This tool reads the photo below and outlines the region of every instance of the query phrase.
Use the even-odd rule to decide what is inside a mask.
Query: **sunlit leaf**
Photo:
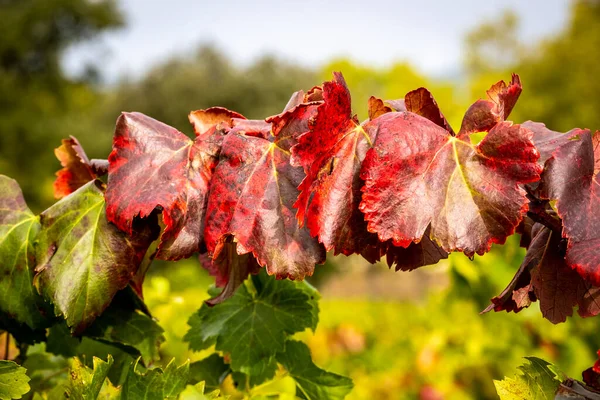
[[[211,307],[204,305],[189,320],[190,329],[185,336],[192,350],[202,350],[216,343],[216,349],[231,354],[231,369],[250,375],[257,375],[263,372],[277,352],[283,350],[288,336],[314,326],[314,310],[317,306],[315,300],[311,299],[306,289],[301,288],[305,283],[296,283],[286,280],[277,280],[263,273],[251,277],[254,290],[250,291],[245,284],[241,286],[233,297],[224,302]]]
[[[174,128],[139,113],[123,113],[118,121],[113,142],[113,150],[109,157],[110,164],[106,200],[107,206],[106,211],[108,219],[123,231],[131,233],[135,216],[147,217],[157,208],[161,209],[166,228],[162,234],[157,256],[158,259],[175,260],[187,257],[200,250],[204,225],[204,216],[209,183],[218,157],[223,131],[214,129],[210,134],[202,134],[193,140]],[[200,130],[206,129],[206,125],[199,125],[197,113],[195,117],[191,117]]]
[[[344,399],[347,394],[349,394],[353,387],[352,379],[332,373],[316,367],[312,361],[309,348],[302,342],[290,340],[286,344],[285,351],[277,353],[277,361],[282,364],[296,382],[297,391],[296,396],[302,399],[313,400],[331,400]]]
[[[515,230],[527,209],[526,192],[518,185],[538,180],[541,167],[537,164],[538,154],[531,140],[531,132],[519,126],[506,122],[496,124],[478,145],[471,144],[468,135],[454,137],[451,133],[428,120],[413,113],[388,113],[378,118],[378,133],[373,147],[368,153],[362,167],[361,176],[365,181],[363,198],[360,208],[365,214],[369,230],[377,233],[382,241],[393,240],[396,245],[406,247],[413,242],[419,242],[430,225],[430,237],[446,251],[461,251],[470,256],[487,252],[493,243],[503,243]]]
[[[11,361],[0,360],[0,399],[2,400],[21,399],[23,395],[29,392],[30,388],[28,383],[30,379],[26,374],[26,369]]]
[[[109,370],[113,363],[113,358],[109,355],[106,362],[101,359],[96,357],[93,358],[93,370],[86,367],[78,358],[74,358],[72,367],[69,374],[69,381],[66,389],[66,393],[69,398],[87,400],[93,400],[97,399],[104,384]]]
[[[55,154],[63,167],[64,168],[56,172],[56,179],[54,183],[54,196],[59,199],[64,197],[75,191],[90,181],[97,177],[85,152],[75,137],[71,136],[70,139],[63,139],[61,146],[55,149]]]
[[[106,220],[104,197],[98,181],[92,181],[43,212],[40,217],[42,226],[36,253],[38,266],[36,279],[41,293],[53,303],[57,315],[63,315],[70,327],[76,332],[81,332],[95,320],[109,304],[115,294],[127,285],[137,270],[149,245],[156,235],[149,226],[142,224],[133,237],[129,238]]]
[[[525,399],[536,400],[553,400],[557,389],[561,382],[559,375],[554,367],[546,361],[533,357],[524,357],[528,362],[517,368],[522,372],[513,378],[506,378],[501,381],[494,381],[497,392],[501,400],[521,400]]]
[[[325,261],[325,252],[316,239],[312,238],[307,230],[297,226],[293,205],[298,195],[297,188],[304,176],[302,169],[290,165],[289,145],[308,122],[298,123],[298,113],[310,113],[308,108],[297,106],[274,119],[277,129],[271,133],[271,124],[260,121],[244,121],[235,125],[223,141],[220,159],[213,176],[208,203],[205,236],[207,250],[217,258],[222,251],[227,260],[232,258],[227,255],[228,249],[223,249],[229,236],[234,236],[238,254],[252,253],[259,264],[266,267],[269,274],[294,279],[301,279],[313,273],[314,265]]]
[[[17,182],[0,174],[0,273],[2,277],[0,281],[0,312],[4,313],[11,318],[34,329],[43,327],[46,318],[39,312],[43,307],[42,299],[38,294],[32,284],[35,265],[34,243],[40,230],[39,218],[30,211],[26,204],[19,186]]]

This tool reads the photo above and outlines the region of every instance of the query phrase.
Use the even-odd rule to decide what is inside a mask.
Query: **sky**
[[[463,57],[462,46],[466,33],[483,22],[498,20],[505,9],[515,10],[520,18],[520,35],[526,43],[531,43],[560,29],[565,23],[568,16],[569,0],[372,0],[368,1],[348,0],[305,0],[301,1],[267,0],[232,1],[226,0],[123,0],[118,2],[127,20],[127,28],[102,35],[100,39],[90,44],[79,45],[67,50],[63,64],[70,73],[77,74],[86,63],[93,62],[99,65],[106,81],[113,82],[123,75],[138,77],[155,65],[174,55],[192,53],[201,43],[214,43],[237,63],[245,65],[265,54],[272,54],[303,66],[317,67],[334,58],[347,57],[356,62],[375,67],[387,66],[396,61],[408,61],[424,73],[433,76],[451,75],[461,71]]]

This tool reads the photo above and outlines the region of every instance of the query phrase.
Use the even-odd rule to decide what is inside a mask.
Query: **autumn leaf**
[[[429,120],[454,135],[454,132],[450,125],[440,110],[435,100],[432,95],[427,89],[422,87],[406,94],[405,101],[406,111],[419,115]]]
[[[378,134],[373,147],[368,153],[362,167],[361,176],[365,181],[360,209],[365,213],[369,231],[377,232],[381,241],[393,240],[395,245],[406,247],[411,243],[420,241],[427,227],[431,225],[431,238],[446,251],[461,251],[470,256],[487,252],[493,243],[503,243],[519,224],[527,208],[526,192],[518,185],[538,180],[541,167],[537,164],[538,154],[531,140],[532,132],[509,122],[502,122],[495,125],[478,145],[472,145],[468,135],[453,136],[450,132],[429,120],[410,112],[385,114],[371,124],[377,123]]]
[[[417,268],[424,266],[437,264],[440,260],[448,258],[449,254],[438,246],[429,236],[429,232],[427,230],[419,243],[412,243],[406,248],[398,246],[394,246],[392,241],[388,241],[386,246],[382,245],[384,249],[381,253],[386,255],[387,264],[391,269],[395,264],[395,271],[411,271]]]
[[[189,120],[194,129],[196,136],[208,137],[218,131],[226,131],[233,127],[233,119],[245,119],[245,117],[238,113],[222,107],[212,107],[205,110],[200,110],[192,111],[189,115]]]
[[[563,222],[563,229],[562,236],[569,239],[566,257],[567,264],[578,271],[581,276],[596,286],[600,286],[600,219],[600,189],[600,135],[597,131],[593,137],[588,130],[582,133],[557,149],[546,163],[546,168],[542,176],[542,196],[552,200],[556,200],[556,209]]]
[[[299,187],[300,194],[294,205],[298,210],[296,215],[299,226],[307,226],[312,236],[317,237],[327,250],[334,250],[335,254],[346,254],[361,253],[365,248],[378,244],[377,238],[367,231],[364,216],[358,208],[361,198],[361,189],[363,182],[359,175],[361,164],[367,151],[370,147],[375,133],[361,126],[352,112],[350,94],[342,75],[334,72],[334,80],[323,84],[324,101],[317,109],[317,114],[308,131],[299,137],[298,144],[292,147],[292,164],[302,166],[306,174]],[[374,105],[371,99],[372,107],[378,107],[379,111],[371,111],[371,115],[380,115],[382,105]]]
[[[290,165],[289,147],[297,135],[305,130],[311,115],[310,106],[298,105],[278,116],[269,119],[275,126],[271,134],[271,123],[263,121],[242,121],[233,128],[223,141],[219,162],[214,172],[207,207],[205,237],[207,249],[216,258],[223,250],[228,236],[232,235],[235,239],[238,254],[252,253],[260,265],[266,267],[269,274],[294,279],[301,279],[313,273],[314,265],[325,261],[325,252],[316,239],[312,238],[307,230],[297,225],[293,205],[298,195],[297,188],[304,176],[302,169]]]
[[[504,81],[500,81],[492,86],[487,92],[488,99],[481,99],[474,103],[466,112],[461,125],[459,136],[477,132],[487,132],[497,124],[507,119],[518,99],[522,91],[522,87],[519,75],[513,74],[511,82],[508,86]]]
[[[40,292],[53,303],[57,315],[63,315],[74,332],[80,333],[100,315],[109,304],[116,293],[127,286],[138,268],[150,243],[155,239],[156,233],[147,223],[133,229],[134,235],[130,238],[106,220],[104,195],[99,181],[93,180],[40,214],[41,225],[36,252],[37,265],[35,278]]]
[[[97,177],[85,152],[75,137],[71,136],[70,139],[63,139],[61,146],[55,149],[55,154],[63,167],[64,168],[56,172],[56,179],[54,183],[54,196],[59,199],[68,195],[87,183]]]
[[[166,228],[162,234],[156,257],[160,259],[175,260],[187,257],[200,250],[209,183],[218,158],[223,133],[219,128],[206,133],[208,122],[218,121],[219,126],[229,126],[220,119],[225,111],[196,112],[190,117],[199,136],[194,140],[173,128],[140,113],[123,113],[117,122],[113,144],[113,150],[109,157],[110,165],[106,198],[108,219],[123,231],[131,233],[134,217],[147,217],[156,209],[161,209]]]
[[[576,137],[590,131],[576,128],[564,133],[553,131],[549,129],[542,123],[530,121],[527,121],[520,125],[533,132],[533,141],[540,155],[538,162],[543,165],[551,157],[553,152]]]
[[[600,288],[594,286],[585,280],[574,270],[567,265],[564,257],[565,247],[561,241],[560,234],[554,232],[541,224],[537,223],[532,230],[532,240],[524,260],[519,270],[511,282],[501,295],[491,300],[492,304],[484,312],[492,310],[499,311],[503,310],[517,312],[526,307],[533,301],[539,300],[542,315],[554,324],[565,322],[568,317],[572,316],[574,306],[578,306],[578,314],[583,317],[588,317],[600,314]]]
[[[261,268],[251,253],[239,255],[236,250],[236,243],[233,242],[233,235],[224,240],[223,244],[219,246],[219,250],[212,258],[205,254],[200,255],[200,261],[204,268],[208,270],[210,274],[216,278],[216,286],[224,289],[216,296],[206,301],[207,304],[212,305],[218,304],[230,298],[249,275],[257,273]]]
[[[368,110],[369,120],[372,120],[386,113],[393,111],[391,107],[385,104],[384,101],[378,98],[371,96],[368,101]]]

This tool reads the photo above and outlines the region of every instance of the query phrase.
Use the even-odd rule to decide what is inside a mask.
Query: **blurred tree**
[[[508,10],[503,13],[501,17],[492,21],[485,22],[468,33],[465,39],[465,52],[466,54],[465,65],[467,72],[471,75],[477,75],[506,69],[511,67],[519,60],[522,55],[522,45],[519,39],[518,32],[518,16],[512,11]]]
[[[52,163],[53,153],[47,148],[59,146],[61,137],[68,136],[70,132],[62,127],[61,121],[68,115],[72,116],[85,112],[93,103],[96,95],[85,77],[75,80],[67,77],[61,67],[60,60],[65,49],[74,43],[91,39],[99,33],[123,25],[122,17],[113,1],[71,0],[1,0],[0,5],[0,102],[0,172],[18,179],[31,205],[36,209],[51,198],[50,192],[40,192],[39,186],[52,179],[46,168]]]
[[[119,112],[129,110],[140,111],[186,132],[192,131],[187,118],[189,111],[218,105],[237,111],[249,118],[263,118],[281,112],[293,92],[302,89],[307,90],[317,83],[313,72],[278,60],[269,56],[264,57],[245,68],[237,68],[217,49],[211,46],[202,46],[193,57],[172,59],[154,68],[141,80],[121,84],[111,95],[105,104],[103,112],[107,120],[113,123]]]
[[[600,50],[600,0],[578,0],[572,4],[571,16],[565,29],[561,32],[536,46],[523,57],[514,69],[522,74],[524,90],[516,115],[520,120],[527,119],[542,121],[551,129],[564,131],[577,127],[595,129],[600,129],[600,79],[600,64],[596,56]]]
[[[490,81],[509,78],[510,71],[519,73],[523,82],[524,90],[511,118],[518,122],[529,120],[543,121],[551,129],[564,131],[577,127],[595,129],[600,129],[600,98],[597,94],[600,90],[600,65],[594,56],[600,49],[600,0],[577,0],[572,3],[570,19],[563,30],[538,43],[527,47],[518,41],[518,19],[508,11],[501,20],[483,24],[467,35],[466,41],[467,47],[466,66],[469,73],[471,91],[479,97]]]

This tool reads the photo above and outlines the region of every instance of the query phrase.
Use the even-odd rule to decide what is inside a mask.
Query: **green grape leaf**
[[[167,366],[164,371],[160,368],[149,370],[145,374],[138,373],[138,361],[132,364],[129,371],[121,392],[121,400],[155,400],[176,399],[185,388],[189,377],[189,361],[177,367],[173,359]]]
[[[205,382],[201,382],[193,386],[194,393],[192,399],[202,400],[229,399],[229,396],[223,396],[220,394],[220,390],[214,390],[208,393],[205,393],[206,388],[208,388],[205,384]]]
[[[561,373],[551,364],[541,359],[534,357],[524,357],[528,362],[517,368],[522,372],[514,378],[506,378],[501,381],[494,381],[497,392],[501,400],[520,400],[524,399],[539,400],[549,400],[554,399],[556,391],[561,382]]]
[[[106,220],[104,197],[100,181],[93,180],[40,214],[42,229],[39,235],[39,244],[36,251],[36,257],[38,262],[36,280],[39,291],[54,303],[56,315],[64,315],[69,326],[76,333],[80,333],[94,321],[104,310],[117,292],[127,286],[140,265],[148,247],[156,235],[150,224],[145,224],[130,238]]]
[[[31,388],[31,392],[47,392],[55,388],[59,387],[63,388],[62,383],[67,381],[67,375],[70,366],[68,359],[61,356],[54,355],[47,351],[47,345],[43,344],[37,344],[28,348],[27,352],[27,356],[22,366],[27,369],[27,374],[30,379],[29,384]],[[65,395],[62,391],[61,395]]]
[[[0,400],[21,399],[23,395],[29,392],[30,388],[28,383],[30,379],[26,374],[26,369],[11,361],[0,360]]]
[[[85,335],[96,340],[120,347],[125,351],[136,357],[141,355],[143,363],[146,365],[158,360],[160,356],[158,351],[161,344],[165,339],[163,335],[164,331],[157,322],[150,317],[137,311],[125,308],[121,304],[113,302],[105,312],[85,331]]]
[[[51,353],[62,356],[66,358],[77,356],[77,348],[81,342],[81,338],[72,336],[70,330],[64,321],[62,321],[50,327],[46,344],[46,350]]]
[[[277,362],[274,356],[264,362],[260,363],[261,370],[255,370],[252,375],[247,375],[241,372],[233,372],[232,377],[236,388],[241,391],[245,391],[250,389],[274,378],[278,368]]]
[[[210,391],[214,391],[220,387],[220,385],[227,375],[231,373],[231,370],[228,364],[226,364],[224,358],[215,353],[208,357],[190,364],[190,377],[188,383],[193,384],[204,382],[206,389]]]
[[[69,382],[66,391],[68,398],[87,400],[93,400],[97,399],[108,374],[108,372],[113,363],[113,358],[109,355],[106,362],[96,357],[93,358],[93,370],[85,366],[78,358],[74,358],[72,367],[69,376]]]
[[[328,372],[317,367],[312,361],[309,348],[304,343],[297,341],[288,341],[283,352],[277,353],[277,361],[285,367],[292,378],[296,381],[297,389],[296,396],[303,399],[312,400],[329,400],[342,399],[353,389],[353,384],[351,379],[343,376]]]
[[[11,318],[34,329],[43,327],[45,319],[39,310],[43,303],[32,284],[33,278],[33,270],[35,266],[34,242],[40,230],[39,218],[32,213],[26,204],[19,186],[16,181],[0,174],[0,276],[0,312],[5,313]]]
[[[277,280],[273,277],[269,277],[263,270],[259,275],[251,276],[255,291],[251,292],[246,285],[242,285],[230,299],[211,308],[205,304],[189,320],[190,329],[185,337],[194,351],[204,349],[216,342],[216,349],[231,354],[231,369],[250,375],[257,375],[262,373],[278,351],[283,351],[288,335],[314,327],[316,302],[303,287],[304,283],[297,283],[287,280]]]
[[[127,377],[130,365],[135,362],[136,358],[122,348],[115,345],[88,338],[84,336],[80,344],[77,348],[77,356],[90,368],[94,367],[92,361],[94,357],[105,359],[110,355],[114,361],[108,373],[108,379],[115,385],[122,385]]]

